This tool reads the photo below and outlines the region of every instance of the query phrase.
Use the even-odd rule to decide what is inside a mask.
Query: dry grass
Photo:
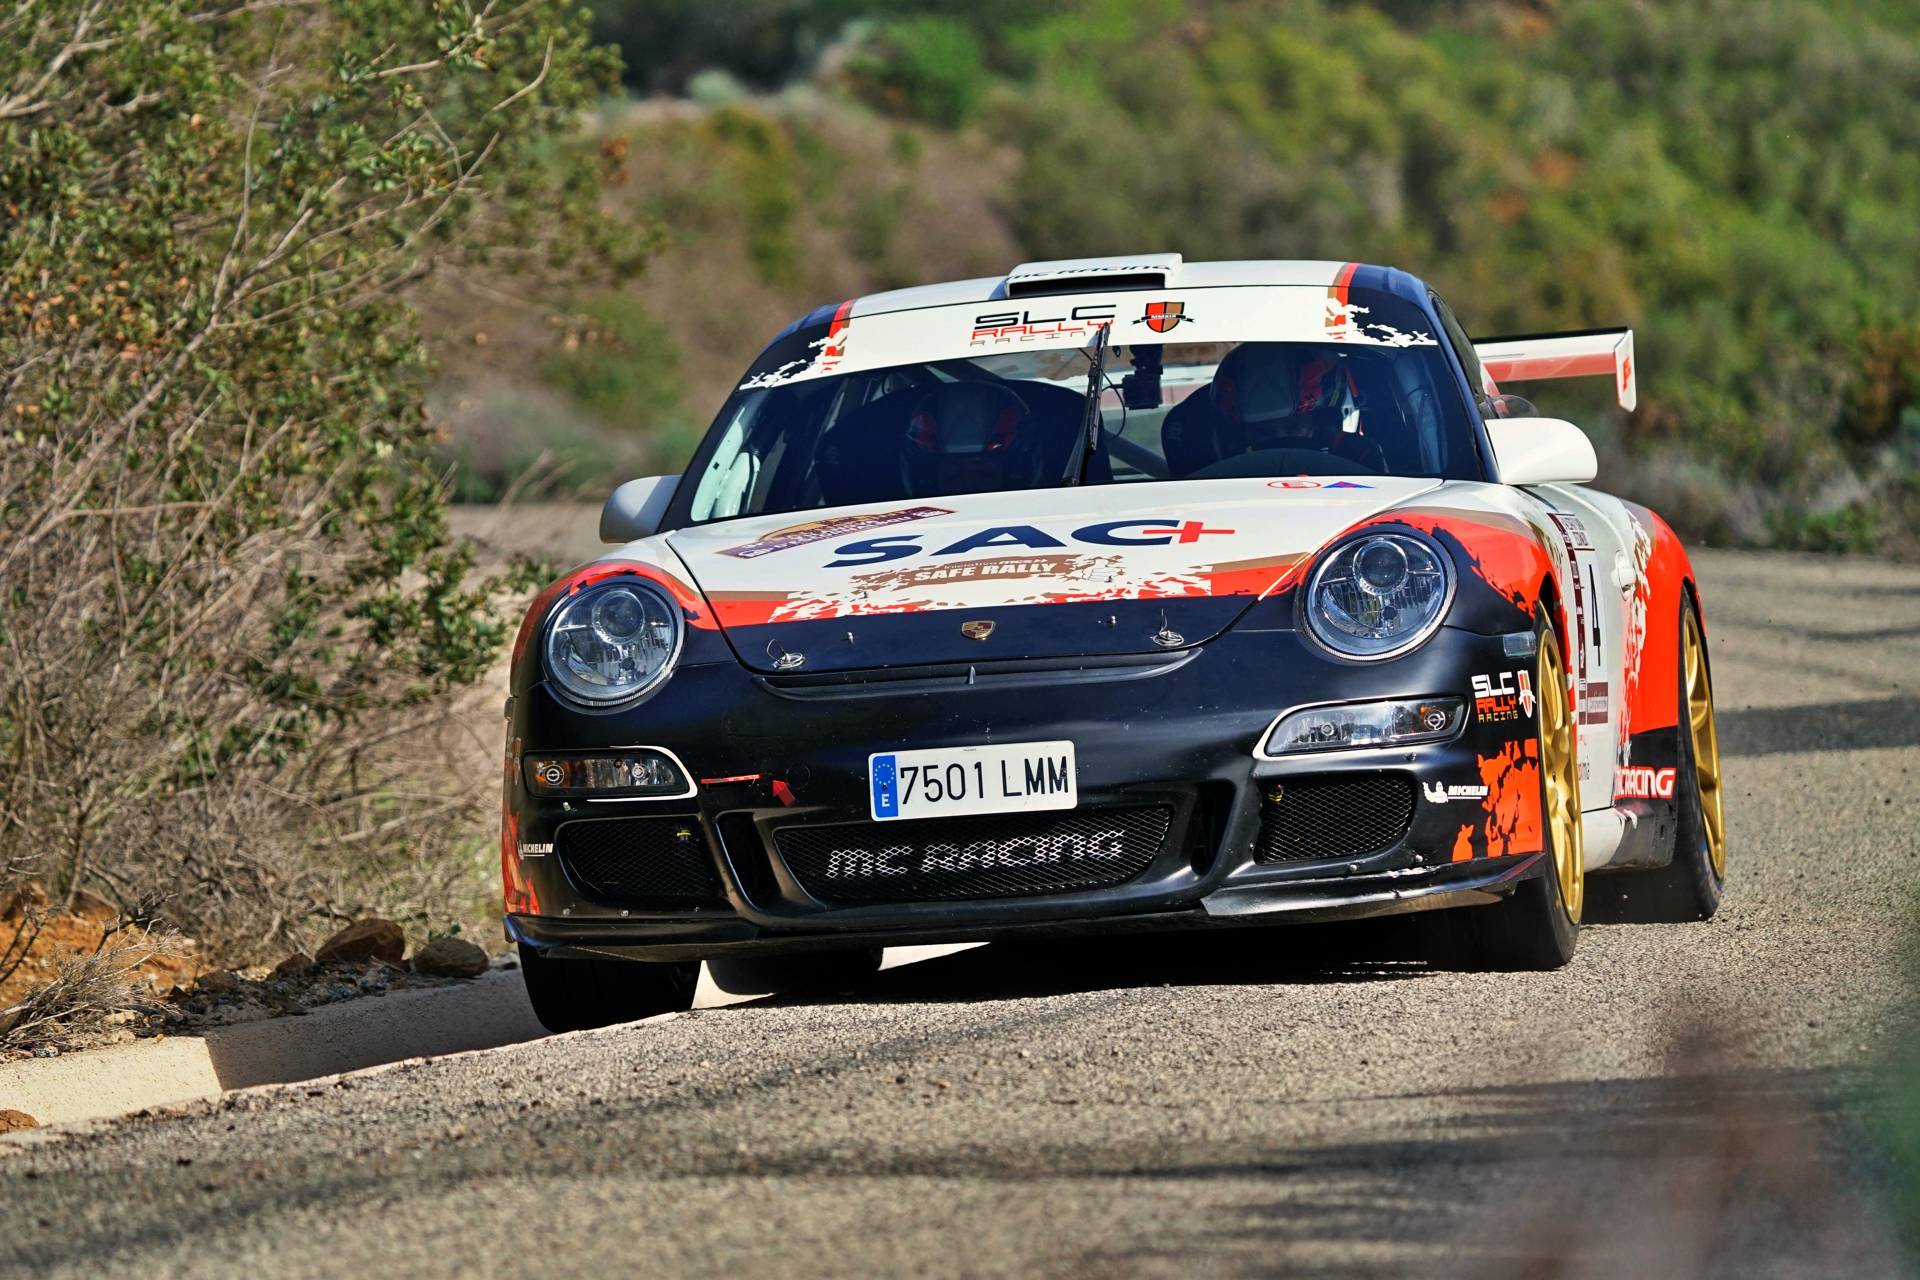
[[[103,921],[40,908],[28,908],[13,923],[13,933],[0,948],[0,1051],[83,1045],[96,1036],[115,1014],[157,1012],[160,996],[187,967],[188,943],[177,934],[164,928],[146,927],[125,913]]]

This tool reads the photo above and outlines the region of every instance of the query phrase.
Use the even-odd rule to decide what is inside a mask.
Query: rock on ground
[[[322,944],[315,953],[316,960],[322,964],[336,962],[359,963],[381,961],[397,965],[402,961],[405,949],[404,933],[396,922],[379,918],[368,918],[356,922],[339,931]]]
[[[489,964],[487,954],[481,947],[469,941],[450,935],[434,937],[414,955],[411,963],[415,972],[450,977],[475,977],[484,972]]]
[[[315,968],[317,963],[313,955],[305,952],[296,952],[286,957],[275,966],[271,973],[273,978],[284,978],[301,976]]]

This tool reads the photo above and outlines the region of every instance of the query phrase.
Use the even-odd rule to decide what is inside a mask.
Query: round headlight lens
[[[1329,648],[1349,657],[1376,658],[1401,653],[1425,640],[1439,626],[1451,591],[1451,561],[1439,547],[1411,534],[1387,533],[1359,536],[1331,551],[1309,578],[1305,606],[1306,620],[1314,635]]]
[[[594,585],[573,596],[556,609],[547,623],[545,648],[546,668],[551,679],[571,698],[594,706],[630,699],[668,676],[682,639],[680,608],[658,588],[635,577]]]

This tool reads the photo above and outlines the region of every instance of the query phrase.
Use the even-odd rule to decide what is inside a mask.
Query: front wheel
[[[1479,967],[1498,971],[1545,970],[1562,967],[1574,954],[1585,897],[1584,855],[1578,770],[1566,671],[1557,639],[1551,629],[1543,629],[1537,644],[1536,683],[1538,714],[1542,838],[1548,864],[1544,871],[1519,885],[1504,903],[1469,910]]]
[[[699,972],[699,962],[650,962],[605,958],[551,958],[523,942],[519,948],[521,969],[529,999],[538,1021],[551,1032],[564,1032],[612,1025],[691,1007]]]

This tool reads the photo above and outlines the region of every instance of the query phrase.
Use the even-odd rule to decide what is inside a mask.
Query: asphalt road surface
[[[1325,926],[1236,936],[982,949],[883,974],[853,994],[725,1009],[430,1062],[329,1086],[258,1093],[49,1142],[0,1142],[0,1270],[10,1275],[905,1274],[1195,1275],[1888,1275],[1901,1271],[1875,1194],[1873,1067],[1890,1050],[1889,1012],[1906,992],[1903,956],[1920,856],[1912,812],[1920,791],[1920,572],[1869,563],[1775,556],[1700,555],[1727,753],[1732,880],[1721,916],[1705,925],[1594,925],[1563,972],[1505,977],[1428,971],[1398,926]]]

